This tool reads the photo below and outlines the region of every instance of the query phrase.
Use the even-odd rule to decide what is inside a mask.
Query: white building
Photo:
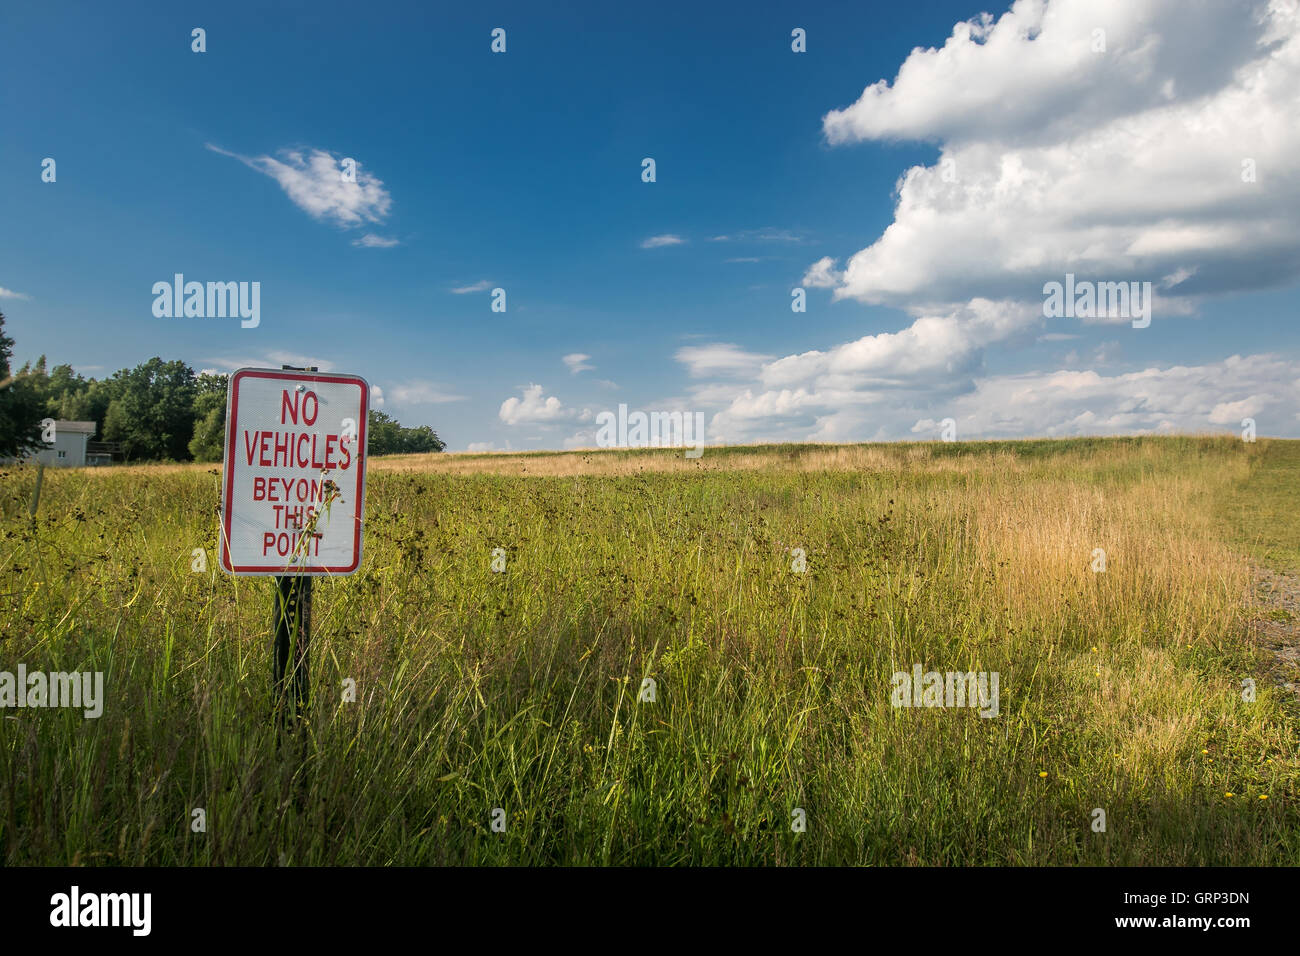
[[[52,447],[45,448],[36,453],[35,459],[47,466],[84,467],[87,463],[87,444],[96,431],[96,424],[92,422],[66,421],[55,421],[54,426],[54,441]]]

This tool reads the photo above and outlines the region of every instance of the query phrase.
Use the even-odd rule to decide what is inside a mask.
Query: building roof
[[[92,434],[96,431],[96,423],[92,421],[71,421],[57,420],[55,423],[55,433],[61,432],[66,432]]]

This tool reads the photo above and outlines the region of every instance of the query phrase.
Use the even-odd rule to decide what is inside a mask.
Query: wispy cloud
[[[275,180],[294,203],[314,218],[346,227],[356,227],[368,222],[379,223],[387,217],[391,208],[391,197],[380,180],[356,163],[355,176],[345,177],[341,161],[328,151],[317,149],[306,150],[290,149],[280,151],[281,160],[267,155],[246,157],[207,143],[206,148],[221,155],[231,157]]]
[[[249,354],[202,358],[198,361],[205,365],[223,372],[227,372],[242,368],[278,368],[282,365],[291,365],[297,367],[316,367],[321,371],[330,372],[337,366],[333,362],[296,353],[280,350],[272,350],[258,355]]]
[[[439,404],[466,400],[464,395],[453,394],[432,381],[415,380],[400,384],[390,385],[385,394],[395,405],[404,406]]]
[[[484,279],[469,285],[457,287],[453,287],[450,291],[454,294],[460,295],[485,291],[492,287],[492,283],[488,280]]]
[[[583,371],[595,369],[595,366],[586,363],[592,356],[582,353],[571,353],[562,357],[562,360],[569,369],[572,374],[577,374]]]
[[[672,234],[664,234],[647,238],[641,242],[640,247],[644,249],[650,249],[684,244],[686,240],[679,236]]]
[[[719,235],[711,237],[711,241],[720,242],[778,242],[801,243],[806,241],[804,237],[790,230],[767,227],[760,229],[744,230],[733,233]]]
[[[367,234],[362,237],[351,242],[353,246],[368,248],[391,248],[399,245],[400,241],[396,239],[384,237],[374,234]]]
[[[680,348],[675,354],[676,360],[687,366],[691,375],[695,377],[714,375],[754,375],[764,363],[775,356],[747,352],[736,345],[728,343],[716,343],[702,346],[688,346]]]
[[[31,298],[29,295],[0,287],[0,299],[6,298],[27,301]]]

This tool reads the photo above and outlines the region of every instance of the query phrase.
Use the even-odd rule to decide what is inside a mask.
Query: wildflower
[[[1049,774],[1045,771],[1039,773],[1040,778],[1046,778]]]
[[[1224,797],[1232,798],[1235,794],[1232,792],[1226,792]]]
[[[1268,795],[1266,794],[1260,794],[1259,797],[1260,800],[1266,800],[1268,799]]]

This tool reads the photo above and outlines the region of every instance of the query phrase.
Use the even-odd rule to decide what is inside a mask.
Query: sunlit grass
[[[200,466],[47,474],[37,522],[26,518],[33,474],[12,469],[0,483],[0,669],[106,670],[107,706],[97,721],[69,711],[6,710],[0,718],[0,858],[8,863],[293,864],[577,863],[930,864],[1292,864],[1300,858],[1299,753],[1294,700],[1270,685],[1249,634],[1252,543],[1295,533],[1280,499],[1300,476],[1295,443],[1174,437],[1167,439],[709,449],[697,462],[670,451],[380,458],[370,463],[364,569],[352,578],[315,581],[311,725],[277,747],[270,715],[270,580],[228,578],[216,569],[218,475]],[[926,669],[1000,672],[1000,716],[982,719],[972,710],[891,708],[890,675],[920,662]],[[1248,510],[1250,489],[1277,516],[1270,530],[1244,529],[1230,509]],[[656,681],[656,702],[637,703],[643,677]],[[207,548],[208,572],[190,571],[193,548]],[[207,833],[190,832],[193,808],[206,809]],[[1242,701],[1241,680],[1259,678],[1258,699]],[[791,548],[807,552],[807,573],[791,571]],[[506,573],[490,571],[494,547],[507,550]],[[341,702],[343,678],[356,680],[357,702]],[[807,832],[791,832],[793,809],[806,810]],[[1105,809],[1107,831],[1092,832],[1093,809]],[[1096,548],[1106,551],[1106,573],[1089,568]],[[504,834],[490,828],[496,807],[507,814]]]

